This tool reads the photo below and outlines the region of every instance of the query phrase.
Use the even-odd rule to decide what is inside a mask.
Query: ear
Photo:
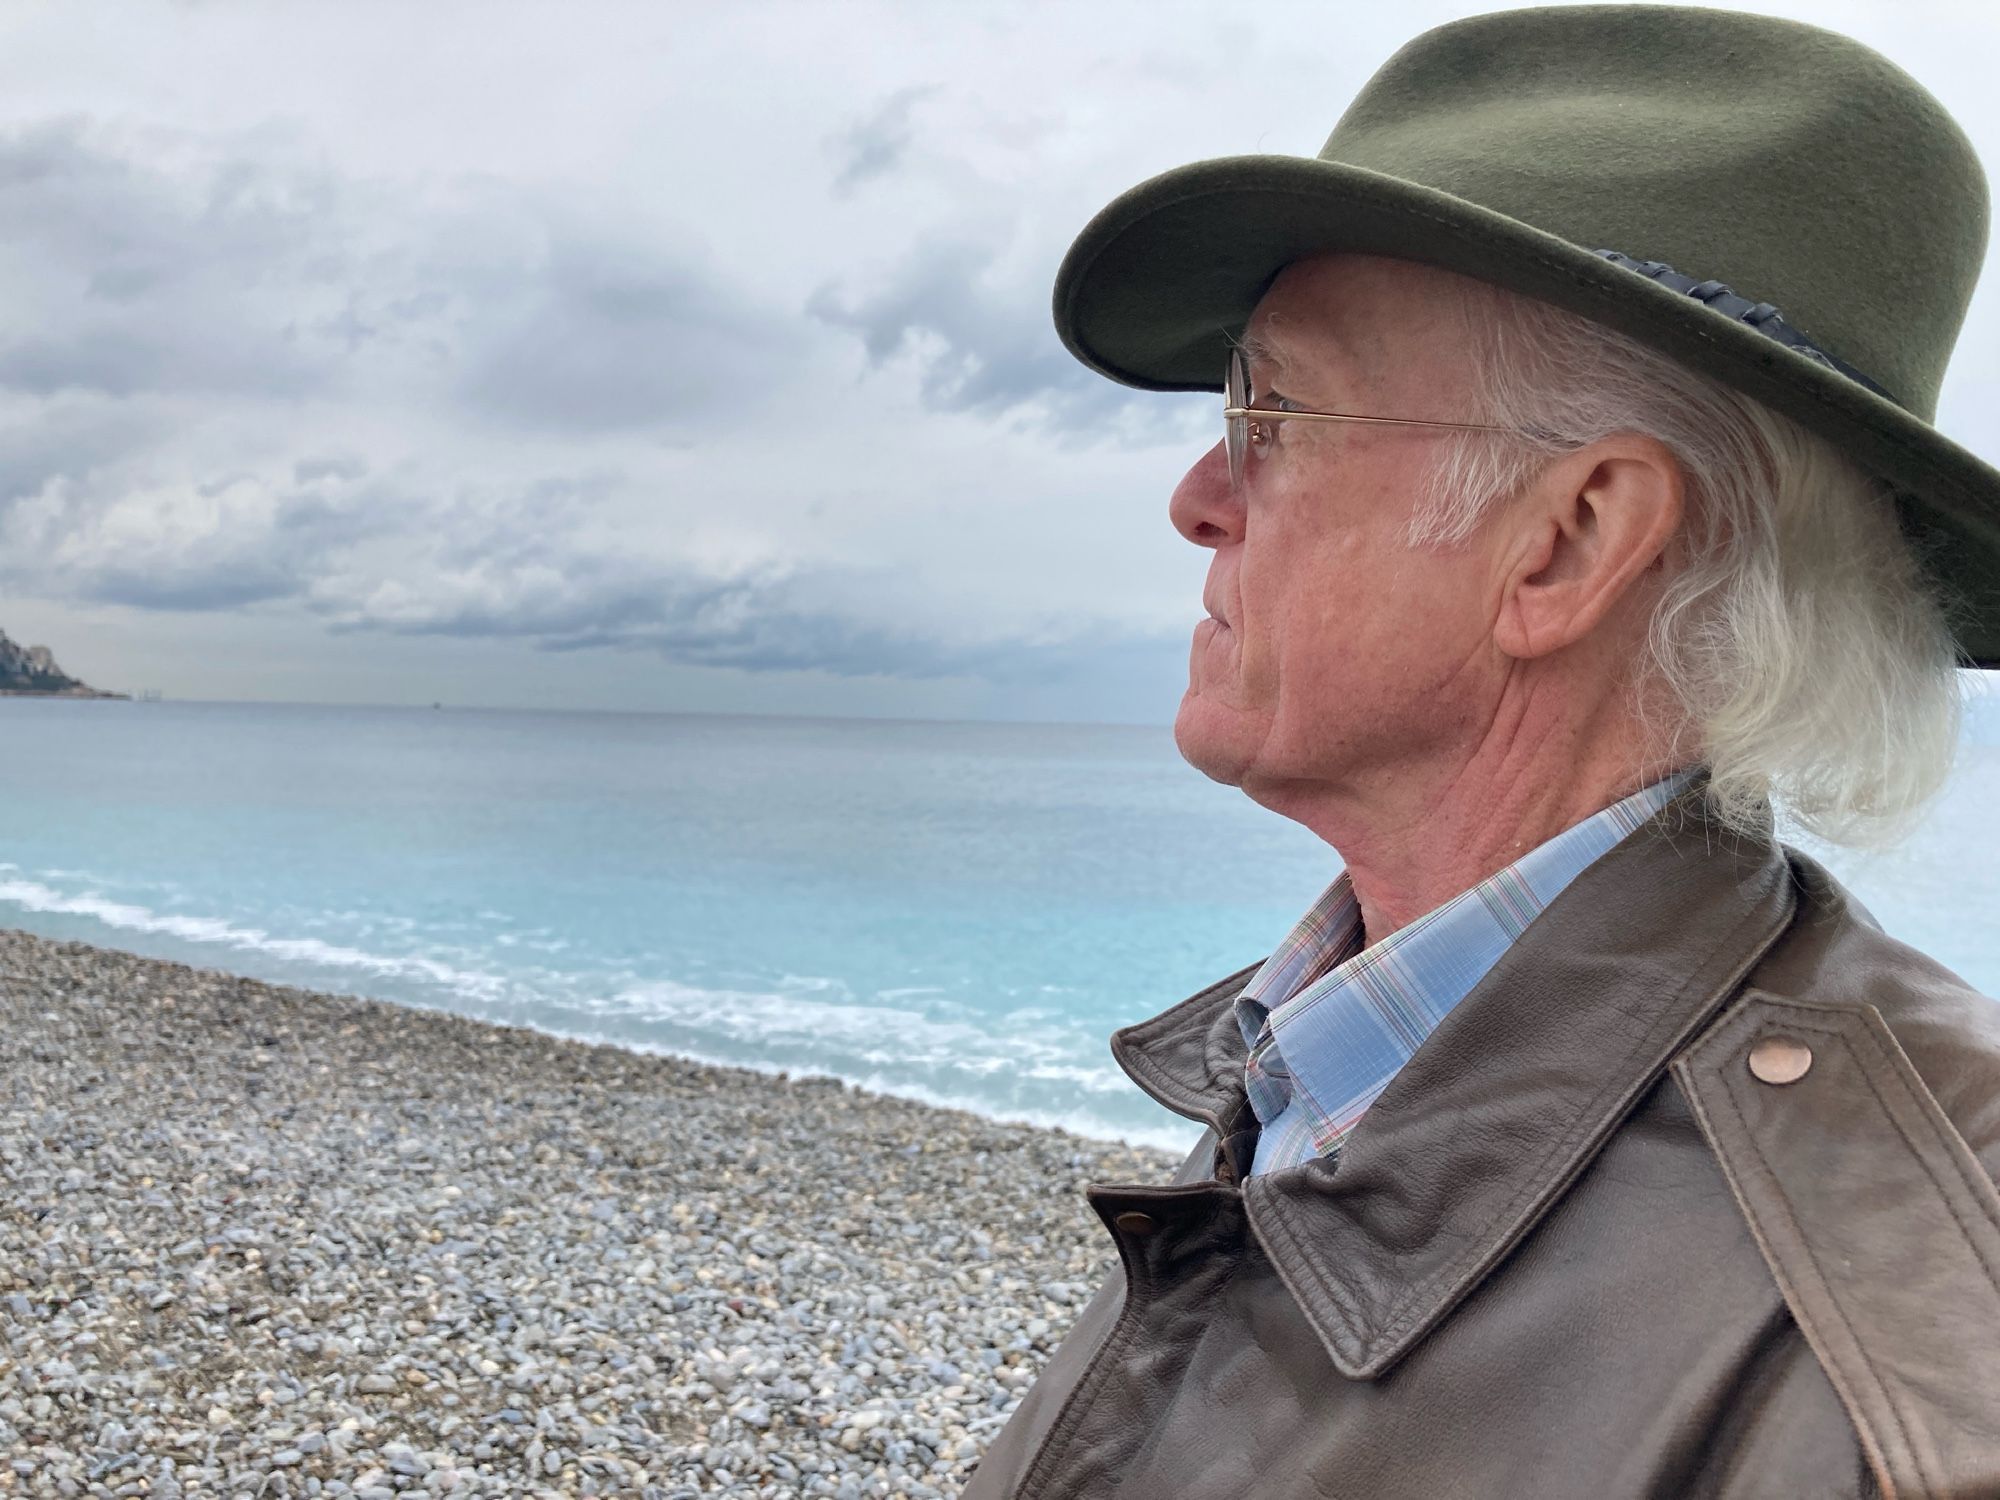
[[[1552,463],[1509,510],[1510,537],[1494,628],[1495,644],[1508,655],[1522,660],[1549,655],[1585,638],[1611,614],[1644,574],[1663,568],[1666,548],[1682,522],[1685,484],[1681,466],[1664,444],[1639,434],[1615,434]]]

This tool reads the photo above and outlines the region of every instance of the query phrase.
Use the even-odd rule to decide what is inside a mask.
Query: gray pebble
[[[877,1097],[822,1080],[780,1080],[346,997],[320,995],[0,930],[0,1153],[17,1166],[9,1194],[48,1207],[42,1219],[0,1218],[0,1261],[14,1281],[0,1307],[0,1434],[33,1427],[34,1452],[0,1450],[0,1476],[27,1495],[129,1494],[346,1500],[532,1495],[939,1497],[955,1493],[1054,1345],[1116,1256],[1079,1192],[1084,1181],[1163,1181],[1165,1157]]]

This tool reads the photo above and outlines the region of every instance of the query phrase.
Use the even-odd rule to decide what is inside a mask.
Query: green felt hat
[[[1089,223],[1064,259],[1055,288],[1055,321],[1066,346],[1090,367],[1129,385],[1156,390],[1220,390],[1229,345],[1278,271],[1297,258],[1335,250],[1422,261],[1527,294],[1616,328],[1797,420],[1894,485],[1902,524],[1951,606],[1961,650],[1977,666],[2000,667],[2000,474],[1931,426],[1940,384],[1984,255],[1989,211],[1984,175],[1967,139],[1935,98],[1882,56],[1845,37],[1799,23],[1726,11],[1644,5],[1535,8],[1480,16],[1431,30],[1404,47],[1362,89],[1316,158],[1255,154],[1200,162],[1158,175],[1115,200]]]

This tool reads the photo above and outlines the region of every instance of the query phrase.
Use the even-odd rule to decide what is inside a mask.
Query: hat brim
[[[1229,345],[1278,271],[1307,255],[1344,251],[1408,258],[1492,283],[1601,322],[1791,417],[1894,486],[1902,527],[1944,598],[1961,651],[1972,666],[2000,669],[2000,473],[1895,403],[1751,328],[1555,235],[1443,192],[1348,164],[1288,156],[1242,156],[1196,163],[1155,177],[1117,198],[1090,222],[1067,253],[1054,286],[1055,324],[1065,345],[1085,364],[1122,384],[1157,391],[1219,390]],[[1602,246],[1643,257],[1646,246]]]

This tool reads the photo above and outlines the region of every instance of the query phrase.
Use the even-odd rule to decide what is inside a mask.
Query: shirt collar
[[[1697,783],[1582,875],[1504,956],[1387,1088],[1334,1166],[1326,1161],[1246,1179],[1239,1190],[1251,1230],[1343,1376],[1371,1380],[1390,1371],[1531,1234],[1681,1051],[1725,1004],[1796,919],[1799,885],[1809,879],[1773,841],[1768,811],[1756,833],[1717,824]],[[1231,1008],[1255,964],[1112,1036],[1113,1056],[1155,1101],[1213,1130],[1189,1163],[1197,1175],[1237,1121],[1243,1094],[1244,1043]],[[1194,1183],[1161,1192],[1190,1195],[1217,1185]],[[1477,1101],[1479,1128],[1469,1128],[1466,1106]]]
[[[1364,950],[1361,913],[1344,870],[1293,928],[1234,1001],[1234,1015],[1248,1049],[1245,1087],[1264,1127],[1255,1170],[1267,1170],[1333,1151],[1435,1026],[1471,990],[1547,905],[1583,870],[1666,805],[1697,773],[1688,769],[1655,782],[1542,843],[1509,866]]]

